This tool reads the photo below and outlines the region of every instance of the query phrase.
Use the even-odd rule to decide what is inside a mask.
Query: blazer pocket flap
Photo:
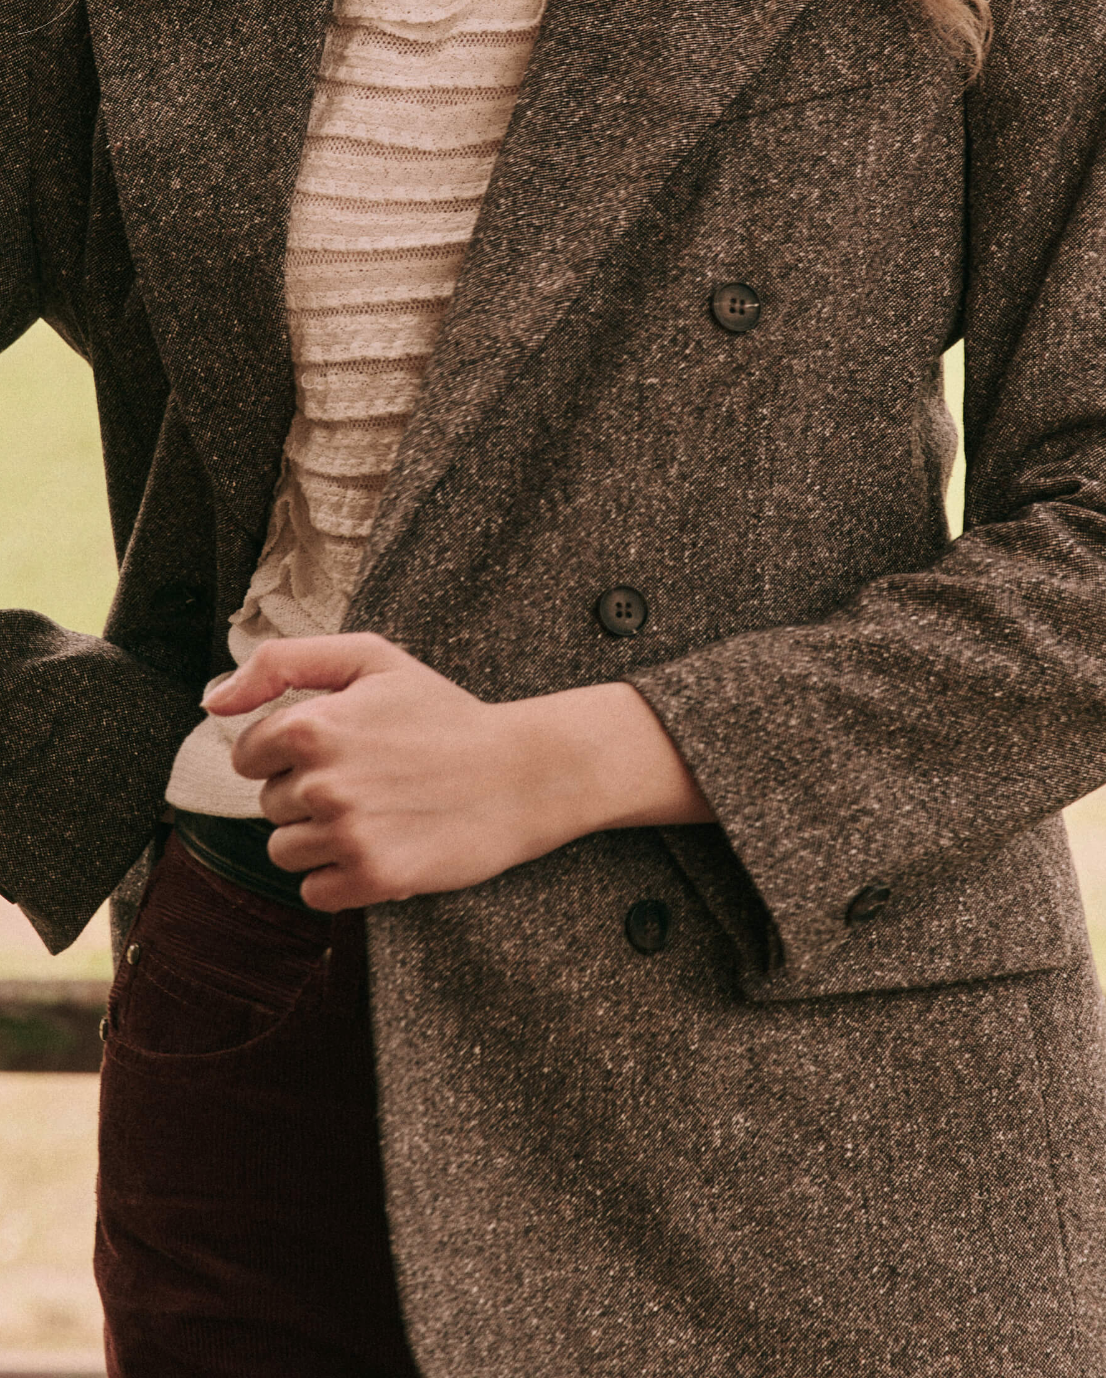
[[[1057,815],[961,869],[934,877],[929,886],[893,897],[870,919],[843,926],[841,943],[800,975],[784,965],[769,965],[780,944],[764,929],[773,927],[744,870],[718,828],[719,839],[673,838],[678,829],[660,830],[681,867],[717,921],[732,935],[738,949],[739,983],[745,999],[758,1003],[890,990],[915,989],[1065,967],[1082,953],[1088,941],[1079,889],[1062,818]]]

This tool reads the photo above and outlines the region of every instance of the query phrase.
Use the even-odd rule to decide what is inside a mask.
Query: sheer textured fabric
[[[232,616],[228,644],[236,665],[243,665],[264,639],[337,633],[356,584],[362,551],[438,336],[537,34],[546,0],[453,0],[439,5],[383,0],[337,0],[326,39],[291,209],[285,283],[298,405],[286,442],[267,538],[242,608]],[[259,782],[244,780],[231,767],[230,748],[245,726],[278,707],[314,696],[300,689],[239,718],[207,719],[186,739],[174,764],[166,799],[194,812],[236,817],[260,817]]]

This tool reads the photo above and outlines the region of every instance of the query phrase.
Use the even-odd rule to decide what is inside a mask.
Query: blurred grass
[[[91,1264],[95,1226],[96,1133],[99,1081],[96,1073],[9,1073],[0,1075],[0,1372],[56,1373],[103,1373],[102,1312]],[[36,1355],[39,1367],[30,1367]]]
[[[29,607],[74,630],[97,634],[102,630],[115,586],[116,577],[91,370],[46,324],[39,322],[3,354],[0,364],[0,607]]]
[[[30,607],[75,630],[97,635],[102,630],[114,591],[116,576],[91,369],[42,321],[0,356],[0,608]],[[23,914],[0,899],[0,979],[110,979],[112,971],[107,909],[104,905],[73,947],[52,958]]]
[[[17,907],[0,899],[0,981],[42,981],[53,982],[71,980],[110,982],[113,976],[108,905],[103,904],[74,943],[62,953],[52,957],[35,930]]]

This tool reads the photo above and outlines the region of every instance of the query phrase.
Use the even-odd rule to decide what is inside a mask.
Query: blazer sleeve
[[[850,906],[884,890],[902,896],[1023,832],[1106,781],[1106,147],[1106,9],[1096,3],[1017,5],[995,0],[996,34],[983,78],[966,95],[968,229],[963,328],[966,359],[965,440],[968,466],[965,531],[931,567],[875,579],[823,621],[741,634],[623,676],[648,700],[678,747],[773,920],[785,966],[802,973],[845,940]]]
[[[16,15],[0,25],[0,42],[9,56],[0,65],[0,193],[0,350],[15,341],[39,316],[38,287],[30,219],[29,92],[29,52],[27,42],[16,37],[23,7],[15,6]]]
[[[0,610],[0,894],[21,906],[52,953],[70,945],[146,846],[163,808],[162,794],[177,743],[199,717],[195,691],[103,639],[68,631],[35,611]],[[95,84],[82,13],[73,10],[68,31],[54,25],[42,39],[42,7],[17,2],[0,17],[0,333],[0,349],[6,348],[39,318],[45,318],[79,351],[84,343],[78,291],[80,244],[67,257],[44,259],[35,231],[36,209],[48,189],[69,197],[81,195],[80,167],[95,114]],[[36,83],[64,49],[72,67],[55,74],[73,118],[56,124],[36,108]],[[109,799],[111,817],[96,847],[80,847],[91,820],[105,820]]]

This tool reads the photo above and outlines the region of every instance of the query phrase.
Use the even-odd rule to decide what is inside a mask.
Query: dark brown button
[[[878,882],[867,886],[857,893],[849,904],[846,917],[848,923],[863,922],[873,918],[881,911],[891,898],[891,890],[887,885]]]
[[[727,331],[741,333],[752,329],[758,322],[761,310],[760,298],[752,287],[743,283],[729,283],[719,286],[714,292],[711,304],[714,317]]]
[[[644,596],[634,588],[627,586],[615,586],[601,595],[596,606],[596,613],[603,627],[614,635],[627,636],[636,634],[644,624],[648,615],[648,608]]]
[[[141,948],[140,944],[136,942],[129,945],[126,950],[126,960],[132,966],[137,964],[141,955]]]
[[[99,1023],[99,1036],[102,1042],[106,1042],[107,1036],[110,1029],[110,1023],[109,1016],[105,1014],[101,1019]]]
[[[626,913],[625,934],[632,947],[641,954],[652,955],[666,948],[670,925],[670,915],[668,907],[663,901],[652,899],[642,899],[632,904]]]

